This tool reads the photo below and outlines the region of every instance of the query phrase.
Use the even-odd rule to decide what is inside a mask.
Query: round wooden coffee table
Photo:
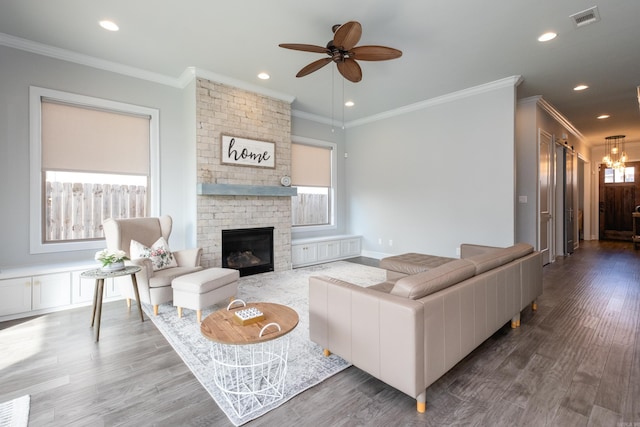
[[[283,398],[289,343],[288,334],[298,325],[299,317],[295,310],[283,305],[272,303],[248,303],[248,304],[220,310],[209,315],[201,322],[201,333],[212,342],[211,353],[213,363],[215,383],[238,416],[241,417]],[[264,319],[244,325],[235,316],[237,310],[258,309],[264,315]]]
[[[297,312],[289,307],[274,303],[247,303],[246,306],[241,305],[227,309],[217,311],[209,315],[201,322],[201,332],[207,338],[217,343],[232,345],[239,345],[254,344],[275,339],[287,334],[297,326],[299,319]],[[266,316],[264,320],[251,324],[243,326],[234,321],[235,311],[256,307]],[[261,329],[271,323],[278,323],[280,331],[277,327],[269,328],[260,336]]]

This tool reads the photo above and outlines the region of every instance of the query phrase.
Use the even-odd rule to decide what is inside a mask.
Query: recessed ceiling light
[[[611,116],[607,114],[603,114],[599,116],[598,115],[597,119],[606,119],[610,117]]]
[[[577,91],[581,91],[587,89],[589,86],[582,84],[577,86],[572,90]]]
[[[344,105],[347,107],[351,107],[355,105],[356,104],[352,101],[346,101]]]
[[[109,31],[118,31],[119,29],[118,25],[112,21],[108,20],[101,20],[100,22],[99,20],[99,25],[103,28]]]
[[[266,80],[270,78],[270,75],[264,72],[262,72],[258,74],[258,78],[264,80]]]
[[[538,41],[543,42],[549,41],[555,38],[556,38],[557,34],[553,32],[547,32],[538,37]]]

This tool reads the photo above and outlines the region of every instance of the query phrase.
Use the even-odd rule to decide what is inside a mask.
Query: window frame
[[[333,230],[337,229],[336,213],[338,208],[337,195],[337,162],[338,158],[337,151],[337,145],[336,143],[299,136],[292,136],[292,144],[298,144],[315,146],[330,149],[331,153],[331,185],[329,193],[329,224],[307,225],[294,226],[292,223],[292,234],[314,231],[318,231]]]
[[[616,168],[611,167],[611,168],[605,165],[603,177],[603,184],[608,186],[612,185],[616,185],[633,184],[635,183],[635,166],[625,167],[625,172],[621,173],[622,181],[615,181],[616,175]],[[631,182],[626,180],[627,174],[627,169],[633,169],[634,169],[632,176],[634,176],[634,178]],[[613,182],[606,182],[607,172],[609,170],[611,170],[613,174]]]
[[[43,238],[44,217],[43,206],[44,197],[43,192],[42,159],[42,128],[41,124],[42,98],[46,98],[80,107],[96,108],[117,113],[145,115],[150,116],[149,143],[150,166],[149,179],[149,214],[153,216],[158,214],[160,203],[159,139],[159,110],[130,104],[34,86],[29,86],[29,99],[30,189],[30,225],[29,230],[30,254],[52,253],[84,250],[99,249],[104,247],[104,239],[44,243]]]

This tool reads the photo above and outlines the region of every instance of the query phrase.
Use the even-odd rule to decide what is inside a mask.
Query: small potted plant
[[[103,271],[116,271],[124,269],[124,261],[129,259],[124,251],[117,250],[104,249],[95,253],[95,260],[99,261],[102,264],[101,269]]]

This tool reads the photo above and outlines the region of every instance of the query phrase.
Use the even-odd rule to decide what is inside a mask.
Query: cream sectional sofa
[[[467,244],[461,245],[461,259],[455,259],[427,270],[368,287],[363,287],[335,278],[316,276],[309,278],[309,305],[310,339],[324,348],[325,356],[334,353],[375,377],[416,399],[419,413],[426,410],[426,388],[434,382],[510,320],[513,328],[520,325],[520,311],[530,304],[535,311],[535,299],[542,294],[542,256],[529,245],[520,243],[507,248],[500,248]]]

